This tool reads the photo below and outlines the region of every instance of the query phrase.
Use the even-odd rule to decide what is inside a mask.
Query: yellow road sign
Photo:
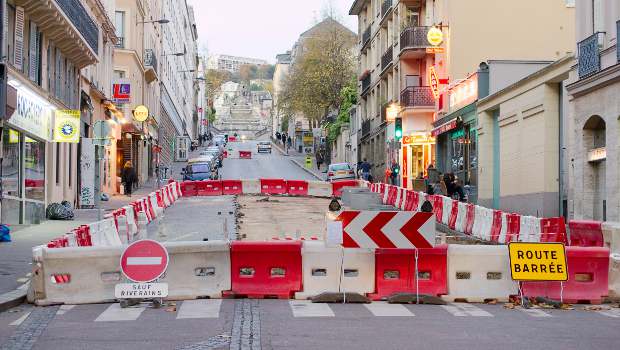
[[[513,280],[522,281],[564,281],[568,280],[567,266],[564,245],[561,243],[537,243],[511,242],[509,245],[509,251],[511,274]]]

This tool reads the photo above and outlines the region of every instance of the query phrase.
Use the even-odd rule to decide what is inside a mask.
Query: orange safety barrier
[[[308,187],[309,185],[307,181],[297,180],[288,180],[286,181],[287,187],[287,192],[289,195],[302,196],[307,196],[308,194]]]
[[[556,217],[552,218],[544,218],[540,220],[541,224],[541,229],[540,242],[559,242],[568,245],[565,222],[563,217]]]
[[[341,197],[343,187],[358,187],[358,183],[357,180],[345,180],[341,181],[338,181],[332,182],[332,195],[335,197]]]
[[[507,222],[506,239],[505,243],[515,242],[519,242],[520,226],[521,216],[515,213],[507,214]]]
[[[500,235],[502,227],[502,211],[498,210],[493,210],[492,224],[491,229],[490,236],[490,240],[494,242],[498,242],[499,240]]]
[[[181,184],[181,191],[183,196],[187,197],[191,196],[195,196],[197,195],[197,191],[196,184],[194,181],[183,181]]]
[[[241,151],[240,149],[239,154],[239,158],[242,159],[251,159],[252,157],[252,152],[250,151]]]
[[[371,299],[376,300],[384,299],[394,294],[403,292],[416,293],[415,254],[415,249],[378,248],[375,252],[375,293],[368,295]],[[417,286],[419,294],[442,295],[447,294],[447,245],[418,249],[418,263]]]
[[[287,194],[287,189],[286,180],[282,179],[260,179],[261,194]]]
[[[604,297],[608,295],[608,281],[610,257],[610,252],[609,248],[603,247],[580,247],[566,246],[566,256],[568,268],[568,281],[562,282],[555,281],[533,282],[523,282],[522,287],[524,296],[533,297],[544,296],[558,301],[562,295],[564,302],[570,303],[583,303],[600,304]]]
[[[230,195],[243,194],[242,184],[242,180],[222,180],[222,194],[225,195]]]
[[[602,228],[602,223],[599,221],[573,220],[569,221],[570,237],[570,246],[593,247],[604,247],[604,242]]]
[[[196,181],[197,189],[197,196],[218,196],[223,194],[222,189],[222,182],[219,180],[206,180],[202,181]]]
[[[285,299],[294,297],[295,292],[302,291],[302,270],[301,241],[277,241],[259,242],[233,241],[230,248],[231,262],[231,276],[232,288],[230,292],[224,292],[225,296],[237,297],[242,296],[253,298],[275,297]]]

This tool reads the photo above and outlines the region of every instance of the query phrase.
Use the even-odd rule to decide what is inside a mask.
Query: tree
[[[225,82],[232,80],[232,75],[229,71],[221,70],[210,69],[206,71],[205,76],[206,81],[207,89],[206,88],[207,97],[212,98],[215,96]]]
[[[355,45],[355,35],[336,21],[329,17],[316,27],[312,35],[302,41],[301,55],[297,58],[291,68],[291,73],[285,81],[283,91],[279,97],[278,107],[286,116],[301,113],[316,125],[320,122],[331,112],[339,110],[343,97],[341,92],[344,87],[350,85],[355,76],[355,58],[353,49]]]
[[[334,121],[330,121],[326,126],[327,134],[327,139],[329,143],[334,142],[340,133],[342,125],[350,122],[350,111],[353,106],[357,103],[357,95],[356,84],[355,80],[352,80],[349,85],[344,87],[341,91],[341,96],[342,102],[340,106],[338,115]]]

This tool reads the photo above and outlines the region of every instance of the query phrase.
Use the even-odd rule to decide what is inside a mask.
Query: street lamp
[[[164,19],[155,20],[149,21],[145,21],[137,22],[137,24],[153,23],[166,24],[170,23],[170,20],[164,18]]]
[[[189,73],[187,72],[191,73],[195,72],[195,69],[189,69],[191,70],[177,71],[183,73]]]

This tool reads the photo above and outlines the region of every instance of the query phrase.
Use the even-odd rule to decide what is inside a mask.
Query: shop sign
[[[143,122],[147,120],[148,118],[149,111],[147,107],[143,105],[139,105],[134,109],[133,114],[135,120],[139,122]]]
[[[435,99],[439,98],[439,80],[435,69],[434,66],[430,66],[429,69],[428,79],[430,88]]]
[[[119,82],[113,84],[113,102],[119,104],[123,104],[130,103],[131,99],[131,88],[129,82],[123,82],[119,81]]]
[[[55,110],[55,117],[53,137],[53,142],[59,142],[78,143],[80,136],[80,110]]]
[[[445,53],[445,48],[441,47],[428,47],[430,48],[426,48],[426,53]]]
[[[599,147],[601,148],[596,148],[589,151],[588,150],[587,156],[588,162],[596,162],[601,161],[606,159],[606,147]]]
[[[17,105],[15,111],[8,121],[12,125],[45,140],[50,140],[50,127],[51,113],[55,108],[40,97],[14,80],[10,80],[9,84],[17,90]]]
[[[430,135],[425,133],[426,134],[405,135],[401,140],[401,141],[403,145],[421,144],[429,144],[435,143],[435,138]]]
[[[451,138],[454,140],[455,139],[464,138],[465,134],[464,129],[460,129],[460,130],[455,131],[451,134]]]
[[[431,133],[432,136],[436,136],[456,128],[457,124],[457,120],[455,119],[442,125],[432,130]]]
[[[449,94],[449,106],[451,111],[461,106],[463,106],[475,101],[478,97],[478,79],[477,74],[473,74],[450,89]]]
[[[431,27],[433,28],[430,28],[427,34],[427,39],[428,43],[434,46],[436,46],[440,45],[443,41],[443,35],[442,30],[436,27]]]

